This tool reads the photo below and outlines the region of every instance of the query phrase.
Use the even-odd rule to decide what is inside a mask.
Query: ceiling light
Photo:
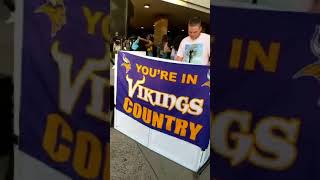
[[[144,4],[144,8],[150,8],[150,5],[148,4]]]

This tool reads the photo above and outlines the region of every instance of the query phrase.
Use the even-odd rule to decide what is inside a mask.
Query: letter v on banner
[[[91,82],[98,87],[105,87],[98,84],[105,83],[105,81],[101,81],[97,78],[91,78],[94,74],[94,72],[102,71],[106,71],[109,66],[107,60],[105,59],[102,60],[88,59],[83,67],[78,74],[72,83],[71,76],[72,72],[73,56],[63,53],[59,48],[59,42],[55,41],[52,46],[51,51],[53,58],[58,65],[59,73],[59,87],[60,85],[59,92],[59,107],[64,113],[71,114],[77,100],[81,94],[84,86],[88,80],[94,81],[96,82]],[[101,112],[103,105],[93,106],[94,107],[98,107],[99,111],[97,112]],[[103,93],[103,90],[98,92]],[[95,98],[98,100],[102,98]],[[93,94],[93,88],[92,91]]]

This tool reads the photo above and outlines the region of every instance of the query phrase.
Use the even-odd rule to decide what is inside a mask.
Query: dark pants
[[[7,76],[4,76],[0,74],[0,117],[1,121],[0,132],[0,140],[1,144],[0,153],[0,165],[2,169],[1,174],[3,175],[1,176],[6,176],[6,179],[12,179],[13,171],[13,145],[14,141],[13,134],[13,87],[12,78]]]

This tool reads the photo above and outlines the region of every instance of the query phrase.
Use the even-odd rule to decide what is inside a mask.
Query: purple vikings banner
[[[19,146],[20,150],[51,167],[63,173],[73,179],[109,179],[109,126],[107,119],[109,97],[108,93],[109,63],[107,59],[106,42],[108,42],[109,14],[109,0],[47,0],[25,0],[24,5],[24,16],[22,66],[21,82],[20,129]]]
[[[320,137],[319,133],[320,121],[320,86],[319,82],[320,76],[320,15],[308,13],[272,11],[232,8],[213,6],[211,10],[211,27],[213,39],[214,64],[211,71],[212,79],[215,83],[213,90],[214,94],[213,106],[214,118],[212,125],[212,145],[213,151],[211,155],[213,163],[211,175],[219,180],[276,179],[288,179],[292,180],[309,179],[320,179],[319,169],[320,165]]]
[[[120,52],[118,56],[117,71],[117,89],[116,108],[134,120],[148,127],[187,142],[194,144],[204,150],[208,147],[210,135],[210,72],[208,66],[191,65],[174,63],[154,60],[147,57],[138,56],[125,52]]]

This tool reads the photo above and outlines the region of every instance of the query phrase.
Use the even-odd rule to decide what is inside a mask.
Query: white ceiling
[[[131,0],[134,7],[134,16],[130,20],[130,26],[137,29],[143,26],[147,29],[152,29],[155,18],[159,15],[164,15],[168,17],[169,23],[169,30],[175,28],[185,28],[187,24],[189,18],[193,16],[199,16],[205,24],[209,24],[210,20],[210,15],[207,13],[177,5],[159,0]],[[150,4],[151,6],[149,9],[143,8],[144,4]]]

